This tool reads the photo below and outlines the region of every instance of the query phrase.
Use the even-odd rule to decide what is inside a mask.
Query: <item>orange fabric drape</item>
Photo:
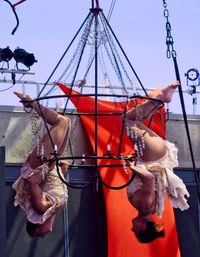
[[[103,187],[106,206],[108,233],[108,257],[180,257],[177,235],[174,217],[173,209],[168,202],[166,198],[165,203],[165,209],[162,220],[164,224],[166,235],[164,238],[155,240],[155,241],[149,244],[141,244],[140,245],[131,231],[131,221],[134,216],[136,216],[136,211],[128,202],[126,194],[126,189],[114,190],[105,187]],[[118,153],[120,142],[121,123],[119,115],[113,116],[98,116],[98,155],[101,156],[106,153],[108,143],[111,147],[111,151],[114,155]],[[100,173],[102,179],[107,183],[114,186],[122,185],[128,181],[129,174],[128,176],[122,168],[112,168],[101,168]],[[71,97],[70,99],[76,107],[78,112],[83,113],[95,113],[95,101],[93,97]],[[126,105],[126,102],[115,103],[113,102],[98,100],[97,107],[99,113],[114,113],[123,112]],[[94,150],[95,148],[95,117],[87,115],[89,116],[81,116],[81,119],[85,127]],[[164,138],[165,136],[165,125],[160,118],[160,115],[165,118],[165,111],[163,108],[159,113],[155,114],[154,120],[151,123],[151,129]],[[123,134],[123,144],[121,150],[124,156],[125,156],[133,152],[133,146],[127,136]],[[71,94],[75,95],[80,93],[73,90],[71,90],[58,82],[58,85],[65,94]],[[110,160],[99,160],[98,164],[111,164],[119,162],[108,159]],[[137,101],[128,101],[128,109],[132,104]]]

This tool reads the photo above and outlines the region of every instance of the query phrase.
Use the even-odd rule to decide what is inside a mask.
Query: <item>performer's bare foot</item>
[[[152,92],[151,97],[158,99],[166,103],[167,103],[171,102],[172,96],[174,92],[179,85],[180,84],[179,81],[176,81],[174,82],[168,86],[164,88],[156,90]]]
[[[29,107],[27,108],[32,107],[32,103],[33,99],[28,95],[24,95],[23,93],[18,92],[14,92],[14,93],[21,101],[24,106],[25,107]]]

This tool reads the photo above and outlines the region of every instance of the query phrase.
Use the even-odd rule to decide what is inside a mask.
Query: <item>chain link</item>
[[[167,33],[166,40],[167,50],[166,52],[167,58],[171,58],[171,57],[175,58],[176,56],[176,52],[174,48],[174,42],[173,38],[171,34],[171,25],[169,21],[169,12],[167,8],[167,4],[165,0],[163,0],[164,14],[165,19],[166,17],[166,29]]]

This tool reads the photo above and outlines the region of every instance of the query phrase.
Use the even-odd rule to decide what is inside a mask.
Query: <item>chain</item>
[[[130,126],[126,126],[126,132],[128,137],[130,137],[133,142],[135,151],[136,151],[137,157],[138,158],[142,157],[143,156],[144,148],[145,150],[144,134],[141,135],[133,130]]]
[[[39,141],[41,138],[39,135],[40,129],[39,120],[39,116],[34,110],[31,114],[31,125],[32,139],[32,143],[31,147],[33,148],[35,145],[37,141],[37,156],[41,155],[39,153],[40,150],[39,149]]]
[[[169,21],[169,12],[167,8],[167,4],[165,0],[163,0],[164,14],[165,19],[166,17],[166,29],[167,33],[166,40],[167,50],[166,52],[167,58],[176,57],[176,51],[174,49],[174,42],[173,38],[171,34],[171,25]]]
[[[44,146],[44,142],[42,138],[46,131],[44,124],[41,119],[40,115],[35,111],[33,110],[31,114],[31,124],[32,142],[31,146],[32,150],[37,144],[37,157],[41,158],[43,161],[45,152]]]
[[[73,71],[76,66],[77,68],[77,64],[80,57],[81,51],[82,50],[84,46],[86,41],[87,41],[89,32],[90,32],[91,25],[93,17],[91,14],[86,24],[82,35],[80,39],[79,40],[77,47],[74,52],[68,64],[63,72],[57,81],[65,82]]]
[[[112,95],[115,95],[114,89],[112,87],[111,81],[109,75],[107,71],[107,69],[104,56],[102,49],[101,45],[99,51],[100,55],[99,53],[99,58],[100,66],[104,75],[105,83],[106,81],[107,80],[109,84],[109,88],[111,91]],[[115,99],[117,98],[114,98],[114,101],[116,101]]]

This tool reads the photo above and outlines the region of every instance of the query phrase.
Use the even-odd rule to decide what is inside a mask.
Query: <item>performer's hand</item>
[[[134,170],[137,169],[135,155],[133,154],[127,157],[129,158],[126,160],[129,167],[132,171],[136,171]]]
[[[131,162],[135,162],[136,155],[135,154],[135,153],[132,154],[127,156],[126,160],[128,164]]]
[[[20,92],[16,92],[16,90],[14,93],[21,101],[24,106],[25,107],[29,108],[33,106],[32,105],[33,99],[28,95],[24,95],[24,94]]]
[[[127,161],[130,168],[130,169],[135,170],[135,168],[138,166],[136,166],[134,161]]]
[[[63,174],[65,174],[67,171],[69,167],[69,163],[64,161],[60,161],[59,165],[61,169]]]

